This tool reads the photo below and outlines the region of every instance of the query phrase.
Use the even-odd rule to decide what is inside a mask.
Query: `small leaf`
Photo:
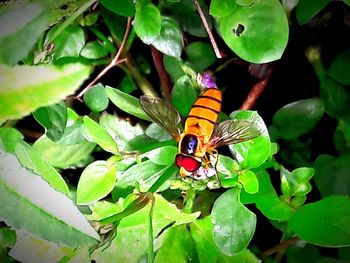
[[[166,55],[164,55],[163,60],[164,67],[171,77],[174,83],[182,76],[185,74],[181,67],[182,62],[181,59],[174,57]]]
[[[271,149],[271,144],[266,125],[261,117],[254,111],[249,111],[241,110],[230,113],[230,119],[238,119],[245,120],[252,123],[261,133],[261,135],[251,140],[231,145],[229,147],[233,155],[240,164],[242,169],[248,169],[255,168],[259,166],[265,162],[270,157]]]
[[[211,218],[208,216],[202,219],[199,219],[190,224],[190,229],[191,235],[194,240],[199,258],[199,262],[203,263],[222,262],[242,262],[257,263],[261,261],[252,253],[249,250],[245,249],[238,254],[230,256],[223,253],[219,250],[214,241],[212,233],[213,226],[212,225]]]
[[[209,11],[210,15],[218,17],[223,17],[228,15],[232,13],[234,10],[236,6],[236,2],[235,1],[227,0],[212,0],[210,4],[210,9]]]
[[[91,119],[87,116],[84,116],[83,121],[86,129],[88,133],[92,138],[94,142],[95,142],[102,148],[106,151],[110,152],[114,154],[119,154],[118,147],[116,143],[107,131],[106,131],[97,123]]]
[[[7,227],[1,227],[0,230],[0,244],[3,244],[1,245],[7,247],[11,247],[15,244],[16,240],[16,232]]]
[[[161,16],[160,12],[156,6],[150,3],[150,4],[143,5],[136,11],[133,26],[137,35],[145,44],[149,44],[157,38],[160,33],[161,29]]]
[[[331,0],[299,0],[295,11],[296,13],[296,18],[299,24],[302,25],[306,23],[311,19],[325,7],[330,1]]]
[[[289,198],[293,196],[300,196],[305,195],[311,191],[311,185],[309,182],[312,177],[314,174],[314,169],[312,168],[304,167],[300,167],[290,172],[286,169],[282,168],[281,171],[281,188],[283,195],[287,198]]]
[[[34,118],[46,129],[46,133],[47,137],[53,141],[58,141],[63,135],[67,120],[67,109],[65,104],[62,100],[61,102],[46,107],[42,107],[36,110],[33,114]]]
[[[0,120],[19,118],[23,117],[34,111],[40,107],[50,105],[57,102],[76,91],[84,80],[89,76],[90,71],[90,67],[80,64],[68,64],[63,66],[46,65],[34,66],[27,66],[23,65],[19,66],[11,67],[0,65],[0,74],[2,77],[0,80],[0,104],[3,106],[0,114]]]
[[[316,98],[314,99],[307,99],[294,102],[286,105],[281,108],[275,113],[273,117],[272,124],[277,128],[279,137],[285,139],[291,139],[296,138],[302,135],[311,131],[321,119],[324,113],[324,104],[322,100]]]
[[[0,176],[0,200],[5,204],[0,211],[0,220],[15,229],[23,229],[44,239],[69,246],[76,247],[82,245],[93,244],[100,239],[98,235],[71,200],[65,195],[54,190],[40,177],[34,174],[21,166],[17,159],[12,155],[0,151],[0,168],[2,172]],[[49,225],[51,227],[42,227]]]
[[[140,104],[138,99],[134,97],[119,90],[107,86],[106,88],[106,92],[111,101],[119,108],[124,111],[132,115],[144,120],[152,120],[148,116],[143,110]]]
[[[256,221],[256,216],[240,203],[239,198],[239,189],[229,189],[215,201],[211,214],[213,226],[213,234],[215,243],[222,252],[228,255],[239,253],[247,247],[255,231]]]
[[[173,104],[179,112],[182,117],[183,117],[187,116],[193,104],[196,100],[197,99],[197,95],[193,85],[189,76],[185,75],[184,75],[177,80],[171,94],[171,100]]]
[[[338,54],[334,60],[332,62],[328,70],[328,75],[334,80],[345,86],[346,86],[350,85],[350,49],[345,49],[345,50]]]
[[[284,10],[279,1],[273,0],[258,0],[249,6],[240,6],[239,4],[231,14],[220,19],[220,31],[225,42],[239,57],[247,61],[255,63],[265,63],[279,59],[280,59],[286,47],[288,40],[288,21]]]
[[[98,41],[96,40],[89,42],[82,48],[80,55],[85,58],[90,59],[100,59],[105,57],[109,54],[109,50]]]
[[[84,101],[89,108],[90,108],[92,112],[97,113],[102,111],[106,109],[108,105],[109,101],[109,99],[104,88],[101,84],[97,84],[92,87],[85,93],[83,97]]]
[[[47,11],[42,8],[39,4],[29,3],[19,8],[2,14],[0,15],[0,23],[2,26],[0,32],[0,63],[2,64],[15,65],[20,60],[24,59],[32,49],[41,34],[45,31],[48,24],[48,16]]]
[[[160,34],[151,44],[157,49],[163,53],[170,56],[176,57],[180,57],[182,52],[182,34],[180,29],[179,26],[176,21],[169,17],[162,17],[161,22],[161,29]]]
[[[79,180],[77,188],[77,204],[81,205],[88,204],[95,202],[101,199],[110,193],[113,189],[116,179],[116,165],[112,163],[105,161],[95,161],[87,166],[82,173]]]
[[[239,181],[243,186],[246,192],[250,194],[254,194],[258,192],[259,188],[259,186],[257,178],[254,172],[250,170],[243,170],[241,175],[239,177]]]
[[[350,230],[348,226],[350,225],[350,199],[346,196],[329,196],[317,202],[305,205],[297,210],[292,216],[289,221],[289,227],[302,239],[312,244],[329,247],[335,247],[350,246]]]
[[[129,0],[117,1],[104,0],[100,0],[101,5],[103,6],[109,10],[119,15],[127,17],[134,16],[135,12],[135,8],[133,2]]]
[[[160,147],[150,151],[143,155],[150,159],[153,163],[161,165],[169,165],[173,163],[174,163],[176,154],[178,153],[178,151],[177,147],[173,146],[163,146],[165,147]]]

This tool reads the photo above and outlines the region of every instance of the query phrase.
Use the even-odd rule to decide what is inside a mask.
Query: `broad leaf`
[[[92,87],[85,93],[83,97],[84,101],[86,104],[91,110],[93,112],[97,113],[102,111],[106,109],[108,105],[109,101],[109,99],[104,88],[102,84],[97,84]]]
[[[103,58],[109,54],[109,50],[104,46],[97,40],[93,40],[95,41],[88,42],[82,49],[80,53],[81,56],[88,59],[99,59]]]
[[[89,76],[90,71],[90,67],[80,64],[68,64],[64,66],[45,65],[35,66],[19,66],[11,67],[0,65],[0,74],[2,77],[0,80],[0,104],[3,106],[0,114],[0,121],[7,119],[22,118],[40,107],[50,105],[57,102],[76,91],[84,80]]]
[[[157,148],[146,153],[143,155],[150,159],[153,163],[160,165],[169,165],[173,163],[174,163],[176,154],[178,153],[178,151],[177,147],[168,145],[170,146],[165,146]]]
[[[239,200],[239,194],[240,190],[236,188],[228,190],[217,199],[214,204],[211,215],[213,226],[213,234],[215,243],[222,252],[228,255],[231,255],[239,253],[247,247],[255,231],[256,222],[256,218],[255,214],[248,210]]]
[[[151,43],[154,47],[163,53],[170,56],[176,57],[180,57],[182,52],[182,34],[180,29],[176,21],[169,17],[162,17],[161,22],[161,28],[160,35],[153,41]]]
[[[89,204],[97,201],[101,199],[107,195],[111,192],[115,184],[116,178],[116,165],[113,163],[105,161],[95,161],[87,166],[82,173],[79,180],[77,188],[77,204],[81,205],[85,204]]]
[[[76,247],[85,244],[93,244],[99,237],[83,215],[79,211],[72,201],[65,195],[54,190],[40,177],[20,165],[19,161],[12,155],[0,151],[0,164],[1,168],[0,185],[0,200],[5,204],[0,211],[0,219],[10,226],[17,229],[23,229],[44,239],[69,246]],[[43,226],[51,225],[49,228]]]
[[[334,80],[345,86],[350,85],[350,70],[349,72],[350,66],[350,49],[345,49],[345,50],[338,54],[331,64],[328,70],[328,75]]]
[[[0,25],[2,25],[0,35],[0,63],[3,64],[14,65],[20,60],[25,58],[32,49],[35,44],[48,25],[48,16],[47,11],[42,8],[38,3],[29,3],[19,8],[0,15]],[[2,72],[0,75],[3,76]]]
[[[202,219],[197,220],[190,224],[190,231],[195,243],[197,252],[198,254],[199,262],[206,263],[219,262],[223,262],[227,263],[232,262],[244,262],[257,263],[261,261],[252,253],[249,250],[245,249],[241,252],[239,254],[230,256],[225,254],[219,250],[215,243],[213,238],[212,231],[213,226],[211,220],[212,219],[208,216]]]
[[[110,152],[114,154],[119,154],[118,147],[116,143],[108,132],[104,129],[96,122],[87,116],[84,116],[83,120],[84,124],[84,126],[89,136],[92,138],[93,142],[95,142],[102,148],[106,151]]]
[[[188,57],[188,61],[193,69],[197,72],[201,72],[205,70],[216,61],[216,57],[212,47],[209,43],[201,42],[197,41],[199,42],[193,42],[188,45],[185,50]]]
[[[137,35],[145,44],[149,44],[157,38],[160,33],[161,29],[161,16],[160,12],[156,6],[152,4],[141,5],[143,6],[136,10],[133,26]]]
[[[193,104],[197,98],[197,95],[193,85],[190,78],[186,75],[184,75],[177,80],[171,94],[171,100],[173,104],[179,112],[182,117],[183,117],[187,116]]]
[[[330,1],[331,0],[299,0],[296,9],[296,18],[299,24],[305,24],[324,8]]]
[[[258,192],[259,188],[258,180],[256,175],[253,171],[249,170],[243,170],[240,176],[238,177],[239,181],[243,186],[245,191],[250,194],[254,194]]]
[[[236,3],[235,1],[227,0],[212,0],[210,4],[210,9],[209,11],[210,15],[214,16],[215,17],[223,17],[228,15],[233,12],[236,7]]]
[[[247,61],[255,63],[264,63],[280,59],[284,51],[288,41],[288,21],[284,10],[279,1],[273,0],[258,0],[249,6],[237,6],[231,14],[220,19],[220,31],[225,42],[239,57]]]
[[[111,101],[119,108],[124,111],[132,115],[144,120],[151,120],[148,116],[143,110],[140,104],[138,99],[128,94],[116,89],[107,86],[106,88],[106,92]]]
[[[128,216],[122,219],[118,227],[118,234],[112,242],[110,247],[106,248],[101,248],[93,252],[91,259],[100,262],[137,262],[146,252],[148,239],[147,230],[149,209],[150,205],[149,205],[135,213]],[[158,236],[162,229],[172,223],[172,227],[192,222],[199,216],[199,212],[191,214],[184,213],[177,209],[175,205],[170,203],[160,196],[155,193],[155,203],[153,215],[153,236]]]
[[[131,0],[115,1],[105,0],[101,0],[101,5],[108,9],[109,10],[119,15],[127,17],[130,16],[134,16],[135,10],[135,8],[133,3]]]
[[[53,141],[58,141],[63,135],[67,120],[67,109],[65,104],[63,101],[46,107],[42,107],[36,110],[33,114],[34,118],[45,128],[47,137]]]
[[[289,227],[302,239],[312,244],[329,247],[335,247],[350,246],[350,231],[349,227],[350,221],[350,199],[346,196],[329,196],[317,202],[305,205],[296,211],[289,220]]]

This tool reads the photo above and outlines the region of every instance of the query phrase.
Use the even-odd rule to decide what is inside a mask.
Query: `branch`
[[[251,75],[252,75],[260,80],[255,84],[251,90],[240,108],[242,110],[247,110],[252,109],[258,99],[267,85],[272,75],[273,69],[272,65],[270,64],[265,64],[261,65],[251,64],[250,69]]]
[[[271,255],[287,248],[292,245],[293,245],[299,241],[301,239],[298,237],[294,237],[294,238],[287,240],[261,253],[259,257],[262,259]]]
[[[158,75],[160,83],[160,87],[164,98],[169,101],[171,96],[171,88],[172,90],[171,80],[168,73],[166,71],[163,64],[163,54],[152,46],[151,47],[151,51],[156,70],[157,70]]]
[[[110,63],[110,64],[105,67],[97,76],[94,80],[87,85],[76,97],[77,99],[81,101],[81,97],[102,77],[112,68],[117,65],[123,62],[125,62],[125,59],[119,59],[123,51],[125,45],[128,38],[129,32],[130,32],[132,19],[128,17],[126,29],[124,34],[123,39],[117,53]]]
[[[219,49],[217,44],[211,31],[209,25],[203,12],[197,0],[193,0],[199,14],[202,21],[204,27],[208,34],[210,41],[212,45],[217,58],[221,58],[223,57],[222,53],[223,54]]]

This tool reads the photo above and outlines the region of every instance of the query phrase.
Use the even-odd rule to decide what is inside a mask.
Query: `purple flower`
[[[203,87],[210,88],[215,88],[217,87],[215,82],[214,77],[211,73],[207,72],[203,72],[205,73],[199,74],[198,78],[200,86],[201,84]]]

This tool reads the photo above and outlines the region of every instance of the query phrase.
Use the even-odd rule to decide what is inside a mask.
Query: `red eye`
[[[184,167],[185,170],[189,172],[193,172],[199,169],[202,163],[193,158],[185,155],[179,154],[177,154],[176,157],[176,163],[178,167]]]

